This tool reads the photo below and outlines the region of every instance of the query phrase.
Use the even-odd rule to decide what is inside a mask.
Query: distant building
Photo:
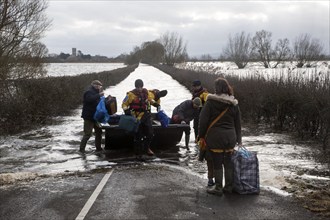
[[[77,55],[76,52],[77,51],[76,48],[72,48],[72,56],[76,56]]]

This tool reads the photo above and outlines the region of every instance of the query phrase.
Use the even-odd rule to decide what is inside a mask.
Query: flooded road
[[[25,133],[8,137],[0,137],[0,173],[12,173],[13,176],[22,172],[41,173],[55,173],[90,170],[99,167],[110,166],[115,164],[94,154],[94,137],[90,139],[86,148],[87,154],[84,156],[78,153],[79,145],[82,135],[83,121],[81,117],[81,108],[77,108],[71,116],[61,117],[56,118],[56,124],[47,126]],[[127,92],[133,89],[135,80],[139,78],[143,80],[146,88],[151,89],[168,90],[168,95],[161,100],[161,107],[170,117],[174,107],[186,99],[191,99],[190,92],[184,87],[174,80],[168,75],[152,67],[141,64],[140,67],[123,81],[115,86],[111,86],[105,90],[105,95],[110,95],[117,97],[118,106],[118,110],[117,114],[122,114],[121,103]],[[180,149],[179,152],[174,153],[177,158],[182,153]],[[126,156],[119,153],[117,156],[122,157]],[[151,111],[156,112],[155,107]]]
[[[100,156],[94,154],[94,137],[90,139],[86,147],[87,155],[82,155],[78,152],[80,140],[82,136],[83,121],[80,116],[82,108],[78,108],[69,116],[56,118],[56,124],[47,126],[25,133],[8,137],[0,137],[0,182],[12,182],[43,174],[58,174],[79,171],[88,171],[99,168],[105,168],[132,163],[133,152],[124,150],[116,152],[112,151]],[[243,143],[250,150],[258,151],[260,166],[260,182],[263,188],[272,189],[286,195],[281,189],[288,186],[287,178],[299,175],[300,178],[319,178],[318,176],[306,175],[301,175],[301,169],[306,174],[309,169],[323,170],[327,168],[309,158],[305,158],[300,155],[308,155],[309,148],[295,144],[288,135],[280,134],[254,134],[243,126]],[[161,107],[170,117],[174,108],[183,101],[192,97],[189,91],[168,75],[148,65],[141,64],[138,68],[120,83],[105,90],[105,95],[116,96],[118,104],[118,114],[122,114],[121,103],[127,92],[133,89],[135,80],[139,78],[143,80],[146,88],[151,89],[168,90],[168,95],[161,100]],[[158,157],[151,161],[156,163],[161,162],[178,165],[185,169],[202,176],[206,179],[206,163],[197,162],[198,152],[191,133],[190,148],[186,149],[184,145],[184,135],[179,145],[170,149],[153,149]],[[329,181],[329,177],[323,177],[325,181]],[[153,112],[157,111],[153,107]],[[249,132],[249,136],[244,134]]]

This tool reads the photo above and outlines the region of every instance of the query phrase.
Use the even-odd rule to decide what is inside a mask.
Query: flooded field
[[[114,69],[121,68],[127,66],[122,63],[48,63],[47,65],[46,63],[47,76],[53,76],[51,77],[58,76],[70,76],[74,75],[91,73],[98,72],[114,70]]]

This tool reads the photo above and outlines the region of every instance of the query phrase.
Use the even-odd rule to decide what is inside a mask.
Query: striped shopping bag
[[[260,190],[259,175],[259,165],[257,155],[257,153],[249,151],[244,147],[239,147],[239,149],[233,153],[232,157],[232,161],[234,170],[233,190],[240,194],[259,194]]]

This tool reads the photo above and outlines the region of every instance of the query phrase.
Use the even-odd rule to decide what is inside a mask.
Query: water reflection
[[[80,118],[81,110],[80,108],[73,111],[72,116],[62,117],[56,118],[56,124],[44,127],[19,135],[8,137],[1,137],[0,142],[0,173],[28,172],[49,173],[57,173],[70,171],[87,170],[93,169],[99,167],[106,167],[130,163],[134,163],[134,156],[133,149],[112,150],[101,156],[94,153],[94,138],[90,139],[86,147],[87,155],[82,155],[78,153],[79,145],[82,134],[83,120]],[[146,88],[151,89],[168,90],[167,96],[161,99],[161,104],[162,108],[170,117],[174,107],[186,99],[190,99],[191,95],[189,91],[168,75],[148,65],[141,64],[138,68],[119,84],[110,87],[105,90],[105,95],[110,94],[117,97],[119,114],[123,114],[120,105],[127,92],[133,89],[135,80],[139,78],[143,80]],[[184,140],[178,146],[170,148],[153,149],[158,158],[150,158],[150,161],[164,161],[169,163],[184,164],[189,165],[189,160],[197,155],[194,140],[191,140],[191,146],[188,151],[184,146]],[[154,107],[152,112],[157,112]]]

